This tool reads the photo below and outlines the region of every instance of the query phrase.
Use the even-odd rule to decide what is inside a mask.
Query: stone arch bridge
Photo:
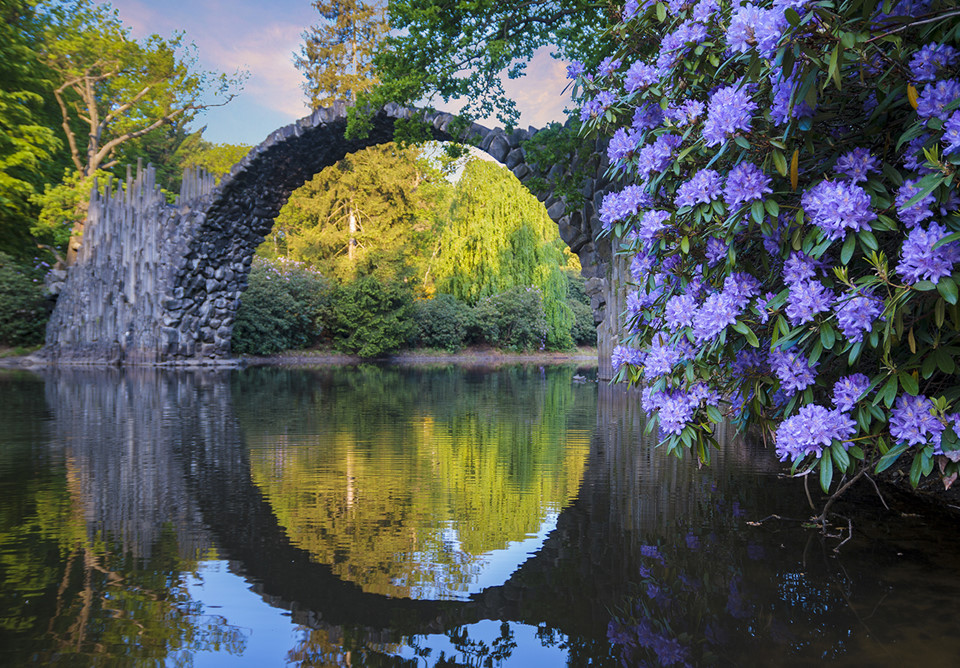
[[[355,151],[392,140],[396,119],[419,117],[429,124],[436,141],[456,141],[448,131],[453,115],[388,105],[375,116],[369,137],[362,140],[346,140],[346,106],[341,102],[275,131],[238,163],[218,185],[208,174],[186,173],[178,201],[170,207],[156,186],[151,168],[127,176],[125,187],[108,185],[105,194],[92,196],[84,242],[76,264],[71,268],[48,327],[45,347],[37,357],[50,364],[214,364],[229,358],[233,323],[255,250],[271,230],[275,218],[291,192],[320,171]],[[601,376],[609,376],[609,357],[619,325],[622,263],[615,261],[609,240],[596,240],[600,227],[597,212],[602,196],[610,189],[604,143],[594,140],[562,162],[545,166],[528,162],[523,142],[538,134],[535,128],[508,133],[474,124],[467,129],[467,138],[509,169],[538,196],[559,228],[560,236],[580,258],[597,323]],[[559,181],[579,168],[589,174],[581,183],[582,202],[574,205],[554,193]],[[584,162],[576,153],[589,156]]]

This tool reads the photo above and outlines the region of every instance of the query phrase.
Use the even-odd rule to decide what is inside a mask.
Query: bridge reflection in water
[[[837,560],[814,534],[783,522],[748,523],[766,516],[803,517],[803,491],[796,483],[776,480],[772,456],[757,446],[723,439],[713,466],[702,471],[644,443],[637,395],[614,387],[572,384],[573,369],[517,368],[484,373],[446,369],[426,371],[371,367],[352,370],[201,372],[132,369],[104,372],[61,369],[44,372],[49,448],[63,455],[70,494],[87,539],[147,564],[165,537],[176,545],[183,571],[215,554],[272,606],[290,611],[293,621],[309,630],[288,657],[308,663],[394,663],[387,655],[425,653],[434,634],[446,634],[465,662],[511,656],[512,626],[504,625],[499,643],[471,644],[469,634],[483,620],[530,625],[543,645],[560,645],[571,662],[734,663],[762,660],[907,656],[911,651],[901,620],[866,624],[864,611],[890,604],[917,613],[926,629],[950,625],[918,612],[933,601],[948,603],[960,588],[955,577],[956,549],[947,564],[923,538],[893,539],[865,520],[866,541],[857,535]],[[555,526],[505,580],[479,587],[475,575],[495,554],[555,522]],[[940,578],[939,585],[890,587],[888,579],[906,577],[890,560],[906,541]],[[228,638],[211,646],[241,651],[243,642]],[[943,651],[957,650],[957,640],[941,640]]]

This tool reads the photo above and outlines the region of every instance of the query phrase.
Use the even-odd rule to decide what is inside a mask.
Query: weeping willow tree
[[[532,286],[540,289],[548,325],[546,346],[551,349],[564,349],[572,347],[571,329],[574,321],[573,313],[567,303],[567,280],[562,270],[567,261],[557,227],[548,216],[542,204],[509,172],[495,163],[472,159],[466,166],[455,192],[449,220],[441,235],[440,250],[432,267],[438,292],[448,293],[470,304],[517,286]]]

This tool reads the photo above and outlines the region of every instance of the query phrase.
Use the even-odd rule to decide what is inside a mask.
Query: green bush
[[[4,253],[0,252],[0,345],[14,346],[21,345],[35,345],[43,342],[46,324],[51,310],[51,302],[45,295],[39,284],[27,276],[23,268],[16,264],[12,258]]]
[[[585,286],[586,282],[580,271],[564,271],[567,278],[567,304],[573,313],[574,321],[571,331],[571,336],[575,346],[597,346],[597,340],[596,325],[590,299],[586,292]]]
[[[475,308],[475,339],[480,342],[517,351],[543,348],[548,334],[548,326],[540,290],[536,288],[518,286],[501,293],[481,299]]]
[[[568,299],[568,305],[572,311],[574,316],[574,322],[571,333],[574,344],[578,346],[597,346],[597,331],[593,311],[589,304],[585,304],[579,301]]]
[[[333,337],[334,346],[340,350],[368,358],[381,356],[396,351],[410,339],[416,326],[413,316],[413,293],[405,284],[397,282],[383,282],[372,276],[365,276],[336,288],[326,311],[325,320]]]
[[[414,306],[414,319],[416,324],[415,343],[421,347],[444,349],[452,352],[462,348],[473,320],[473,312],[470,307],[449,294],[438,294],[435,298],[417,301]]]
[[[330,290],[329,283],[317,273],[291,262],[273,263],[256,257],[250,274],[248,287],[243,296],[234,327],[232,346],[235,353],[260,354],[272,354],[291,349],[305,348],[315,343],[321,334],[320,314],[329,298]]]

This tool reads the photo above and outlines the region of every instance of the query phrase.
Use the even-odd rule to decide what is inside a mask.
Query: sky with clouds
[[[111,3],[136,39],[154,33],[168,37],[178,30],[186,33],[186,41],[197,45],[201,68],[231,73],[239,69],[248,71],[250,75],[240,96],[226,106],[212,109],[199,117],[197,125],[207,125],[204,137],[213,142],[258,144],[271,132],[310,113],[302,89],[303,77],[293,64],[293,54],[300,50],[303,31],[318,19],[310,0],[115,0]],[[569,98],[563,91],[565,84],[565,64],[551,58],[547,50],[541,50],[531,63],[524,79],[504,82],[506,90],[517,102],[521,112],[520,125],[540,127],[554,120],[563,120],[563,108],[569,104]]]

